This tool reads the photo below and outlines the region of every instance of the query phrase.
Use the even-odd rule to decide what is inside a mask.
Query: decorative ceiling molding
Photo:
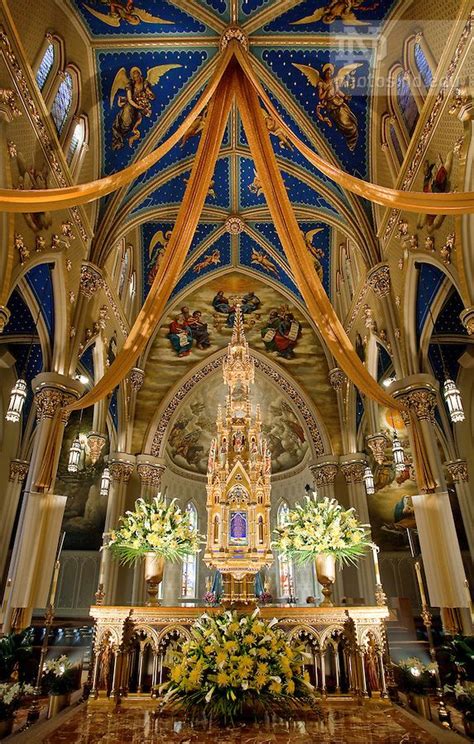
[[[256,369],[262,373],[292,401],[304,421],[307,432],[314,456],[319,456],[331,452],[330,439],[321,417],[315,410],[314,404],[309,401],[299,386],[293,381],[279,368],[253,349],[251,355],[254,361]],[[221,370],[223,359],[226,353],[226,349],[222,349],[212,358],[190,372],[183,382],[168,395],[164,403],[157,411],[153,420],[150,424],[147,434],[143,452],[158,456],[163,456],[168,428],[174,414],[179,406],[192,390],[209,376]]]

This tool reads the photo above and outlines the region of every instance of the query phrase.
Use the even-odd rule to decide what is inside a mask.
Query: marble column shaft
[[[445,464],[453,480],[463,520],[463,522],[469,546],[471,557],[474,561],[474,506],[472,498],[471,490],[469,486],[469,475],[466,461],[462,460],[456,460]]]

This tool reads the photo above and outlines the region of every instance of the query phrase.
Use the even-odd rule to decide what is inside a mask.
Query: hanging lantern
[[[392,446],[392,450],[395,469],[397,473],[403,472],[405,469],[405,455],[403,447],[400,441],[397,436],[395,430],[393,434]]]
[[[108,467],[106,466],[103,471],[100,486],[100,496],[108,496],[111,480],[110,471]]]
[[[375,492],[375,487],[373,474],[371,469],[368,465],[364,472],[363,478],[367,495],[373,495]]]
[[[11,391],[10,399],[8,409],[5,417],[7,421],[18,422],[27,396],[27,384],[25,380],[19,377]]]
[[[82,451],[82,445],[77,434],[71,446],[69,453],[68,468],[68,472],[73,473],[78,472],[79,468],[80,459]]]
[[[451,422],[456,423],[464,421],[465,417],[461,395],[454,381],[450,378],[446,378],[443,388],[444,399],[447,405]]]

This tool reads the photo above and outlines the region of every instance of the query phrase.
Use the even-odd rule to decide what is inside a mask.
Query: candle
[[[379,547],[374,544],[372,544],[373,561],[374,563],[375,577],[376,583],[377,585],[381,585],[381,580],[379,566],[378,555]]]
[[[415,569],[417,577],[418,585],[422,603],[423,607],[427,606],[427,604],[421,568],[419,561],[415,561]]]
[[[59,573],[60,567],[60,563],[58,559],[55,564],[52,583],[49,603],[50,607],[54,607],[55,600],[58,580]]]

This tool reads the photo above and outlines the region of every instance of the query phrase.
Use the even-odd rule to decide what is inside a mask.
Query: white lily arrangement
[[[12,718],[14,711],[20,707],[26,697],[34,693],[34,689],[31,685],[17,682],[15,683],[0,683],[0,720],[7,720]]]
[[[318,554],[332,554],[342,563],[355,563],[357,559],[363,555],[372,544],[368,525],[361,524],[357,518],[353,507],[346,510],[335,499],[325,498],[319,501],[316,496],[305,496],[304,502],[296,504],[294,508],[288,511],[286,521],[274,530],[277,536],[272,545],[283,556],[294,558],[299,564],[314,560]]]

